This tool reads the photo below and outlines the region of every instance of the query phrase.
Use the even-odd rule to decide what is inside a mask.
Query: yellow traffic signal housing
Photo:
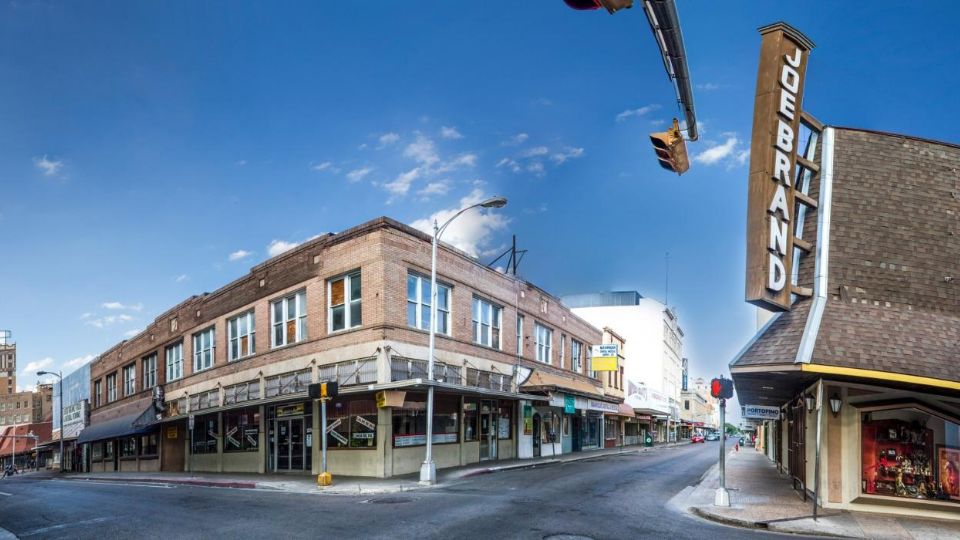
[[[665,169],[675,172],[679,175],[685,173],[689,168],[689,162],[685,142],[679,128],[679,123],[677,119],[674,119],[672,128],[665,132],[659,132],[650,134],[650,138],[660,164]]]

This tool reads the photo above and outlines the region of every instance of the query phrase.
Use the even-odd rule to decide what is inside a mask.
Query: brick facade
[[[157,382],[163,386],[168,401],[220,385],[246,380],[254,376],[372,356],[385,344],[402,357],[426,359],[427,332],[407,325],[406,279],[410,271],[430,276],[430,236],[388,218],[380,218],[342,232],[316,238],[252,268],[249,274],[211,293],[191,297],[157,317],[141,333],[108,349],[91,363],[91,424],[143,411],[151,401],[151,389],[143,388],[143,358],[157,354]],[[507,372],[513,364],[546,370],[600,386],[585,375],[569,372],[570,365],[558,366],[561,335],[588,345],[601,342],[601,332],[570,312],[559,300],[536,286],[487,268],[450,246],[442,245],[438,257],[438,280],[452,287],[450,312],[452,335],[437,335],[437,358],[441,361],[463,361],[476,368]],[[362,324],[355,328],[329,333],[327,280],[359,269],[362,277]],[[307,316],[307,338],[295,344],[271,349],[270,305],[273,300],[301,290],[306,292]],[[479,346],[472,342],[472,300],[477,295],[502,307],[501,349]],[[228,363],[227,319],[250,310],[255,314],[256,354]],[[215,330],[214,368],[194,374],[192,358],[192,334],[213,326]],[[554,329],[552,365],[548,366],[534,360],[534,320]],[[175,381],[165,381],[165,347],[183,342],[183,377]],[[123,366],[136,365],[137,382],[135,392],[123,396]],[[518,310],[524,317],[523,356],[517,355],[516,322]],[[118,398],[108,404],[106,378],[115,373]],[[101,393],[99,407],[95,392],[99,380]]]

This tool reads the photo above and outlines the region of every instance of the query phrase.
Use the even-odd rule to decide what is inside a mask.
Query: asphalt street
[[[706,539],[775,536],[761,531],[738,529],[707,522],[671,508],[666,502],[685,487],[695,484],[716,461],[719,443],[707,443],[503,472],[474,477],[440,488],[377,496],[333,496],[160,484],[97,483],[19,477],[0,481],[0,526],[23,538],[296,538],[319,537],[362,538],[559,538],[689,538]]]

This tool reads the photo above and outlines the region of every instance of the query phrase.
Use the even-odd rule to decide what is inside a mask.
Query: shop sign
[[[618,371],[618,344],[604,344],[602,345],[594,345],[591,349],[591,369],[594,371]]]
[[[593,411],[597,411],[617,413],[619,412],[619,408],[617,404],[601,401],[590,399],[587,403],[587,410]]]
[[[375,434],[371,432],[356,432],[352,434],[352,438],[355,439],[373,439]]]
[[[564,397],[564,414],[574,414],[576,409],[575,404],[576,406],[576,401],[574,396],[565,394]]]
[[[327,425],[326,430],[327,433],[331,433],[334,429],[340,426],[342,422],[342,418],[338,418],[333,422]]]
[[[785,23],[777,23],[760,29],[762,40],[756,90],[749,174],[748,203],[746,301],[773,311],[789,311],[791,303],[795,220],[793,215],[795,195],[794,184],[805,73],[809,53],[814,44],[801,33]]]
[[[355,419],[358,423],[371,430],[375,430],[377,425],[360,416],[355,416]]]
[[[402,435],[394,436],[394,447],[406,447],[426,444],[426,434],[417,434],[415,435]],[[457,433],[452,433],[448,434],[433,434],[433,444],[442,443],[447,443],[456,442],[457,438]]]
[[[404,391],[381,391],[376,393],[376,402],[378,408],[393,407],[402,407],[404,403],[406,392]]]
[[[780,416],[780,410],[778,407],[754,405],[745,405],[742,409],[742,414],[743,418],[751,419],[774,420],[779,420]]]
[[[524,428],[524,435],[532,435],[533,431],[532,406],[528,404],[523,406]]]
[[[304,403],[298,403],[292,405],[278,406],[276,409],[276,417],[292,416],[297,415],[304,415]]]
[[[166,438],[169,439],[177,439],[178,437],[178,431],[177,427],[173,426],[167,428],[166,433]]]

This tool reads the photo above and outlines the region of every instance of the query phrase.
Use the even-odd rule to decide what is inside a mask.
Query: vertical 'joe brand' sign
[[[762,39],[756,90],[749,178],[748,208],[746,298],[748,302],[776,311],[790,310],[792,286],[795,215],[794,182],[804,80],[809,52],[815,45],[797,30],[782,22],[760,28]]]

